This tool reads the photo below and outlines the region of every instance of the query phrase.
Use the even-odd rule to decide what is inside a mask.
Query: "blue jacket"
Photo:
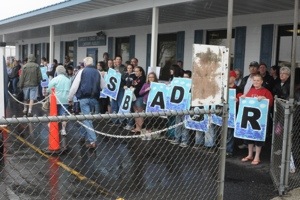
[[[68,100],[72,101],[74,94],[78,99],[87,98],[94,98],[98,99],[100,97],[100,93],[101,89],[105,87],[105,81],[101,79],[101,75],[99,71],[93,66],[86,66],[86,67],[79,71],[78,72],[72,84],[69,95]]]
[[[55,93],[58,99],[57,104],[59,104],[59,101],[63,104],[68,104],[68,98],[69,92],[71,85],[71,81],[68,77],[63,74],[59,74],[59,75],[53,78],[49,83],[48,88],[48,92],[51,92],[51,89],[54,88],[55,88]]]

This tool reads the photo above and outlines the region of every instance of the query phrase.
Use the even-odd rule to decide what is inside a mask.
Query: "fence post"
[[[285,172],[286,162],[285,164],[287,157],[286,159],[287,153],[287,147],[289,127],[289,122],[290,108],[288,103],[285,103],[284,120],[283,140],[282,149],[281,167],[280,174],[280,180],[279,191],[279,195],[283,195],[283,194],[285,191]]]
[[[291,112],[290,112],[289,116],[289,120],[287,136],[286,156],[285,177],[284,176],[285,183],[284,181],[285,188],[287,188],[289,183],[288,182],[290,181],[288,181],[290,169],[291,155],[292,144],[293,128],[293,120],[294,114],[293,116],[294,104],[294,99],[290,99],[289,104]]]

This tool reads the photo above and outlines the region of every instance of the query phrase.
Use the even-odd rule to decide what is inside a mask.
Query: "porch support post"
[[[49,44],[49,64],[52,64],[53,63],[54,55],[53,56],[54,52],[54,26],[52,25],[50,25]]]
[[[150,67],[152,67],[154,72],[156,71],[157,59],[157,50],[158,32],[158,28],[159,12],[159,8],[155,7],[153,7],[152,12],[152,24],[151,41],[151,54],[150,63]],[[148,67],[147,65],[146,67]]]

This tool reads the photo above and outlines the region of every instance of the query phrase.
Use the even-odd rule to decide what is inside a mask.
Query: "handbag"
[[[49,110],[50,104],[49,100],[45,100],[47,101],[43,102],[42,107],[43,110]]]

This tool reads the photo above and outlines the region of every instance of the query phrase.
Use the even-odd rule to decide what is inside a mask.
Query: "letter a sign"
[[[257,98],[243,98],[245,99],[240,99],[239,109],[238,114],[236,120],[236,124],[235,128],[234,137],[235,137],[248,140],[261,141],[265,141],[266,137],[267,124],[268,110],[269,100],[265,99],[264,99],[260,101],[259,102]]]

